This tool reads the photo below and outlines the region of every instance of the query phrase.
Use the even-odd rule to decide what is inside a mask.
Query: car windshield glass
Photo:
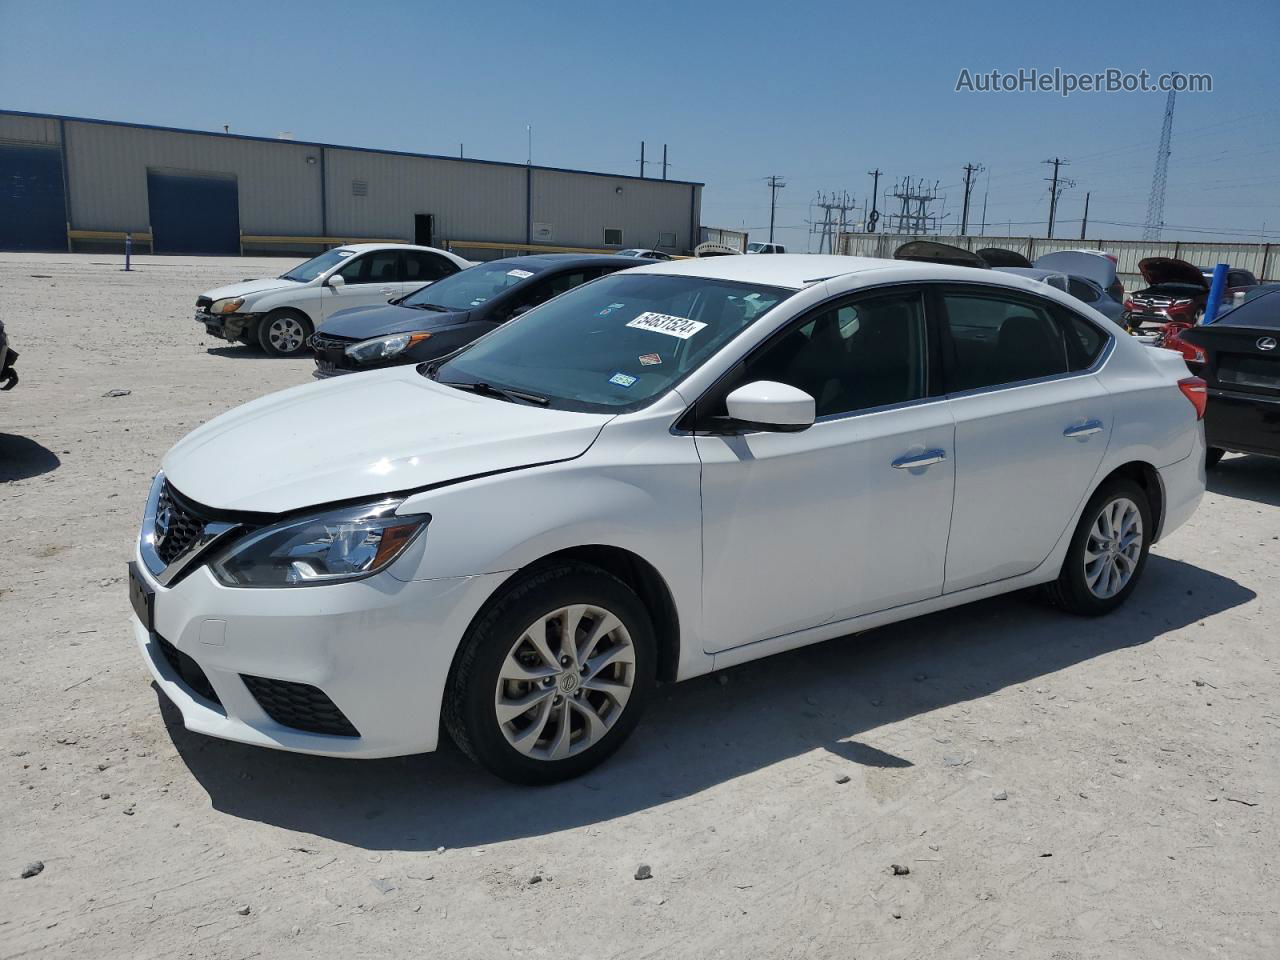
[[[499,294],[545,270],[543,266],[532,264],[522,267],[517,259],[479,264],[453,274],[417,291],[402,301],[402,305],[412,307],[437,307],[449,310],[464,311],[478,307]]]
[[[334,249],[326,252],[299,265],[281,276],[281,279],[288,279],[300,282],[309,282],[355,254],[355,251],[347,249]]]
[[[442,365],[423,369],[441,382],[485,383],[495,387],[520,390],[546,398],[552,407],[586,411],[621,412],[639,407],[662,394],[744,329],[793,292],[785,289],[699,277],[673,275],[617,273],[569,291],[487,335]]]

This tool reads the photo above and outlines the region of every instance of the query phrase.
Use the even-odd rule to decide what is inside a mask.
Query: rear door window
[[[994,387],[1068,373],[1072,368],[1066,335],[1050,304],[1028,298],[1015,298],[998,291],[974,291],[954,289],[942,293],[946,329],[950,335],[949,360],[949,390],[955,392]]]

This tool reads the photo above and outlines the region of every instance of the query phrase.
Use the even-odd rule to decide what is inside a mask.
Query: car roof
[[[797,290],[834,277],[856,274],[867,285],[879,283],[942,280],[983,283],[1047,295],[1061,292],[1040,282],[1001,271],[923,262],[831,255],[781,254],[767,257],[743,256],[726,256],[645,263],[632,269],[631,273],[678,275],[766,285]]]
[[[435,252],[447,252],[438,248],[419,245],[399,243],[348,243],[332,249],[348,250],[356,254],[375,250],[390,249],[396,249],[417,250]]]
[[[606,254],[546,253],[504,258],[487,262],[518,265],[524,267],[535,267],[540,270],[586,266],[620,265],[626,267],[634,267],[638,258]]]

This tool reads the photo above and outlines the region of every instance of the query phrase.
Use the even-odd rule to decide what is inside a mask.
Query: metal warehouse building
[[[0,250],[71,250],[118,246],[129,231],[138,245],[158,253],[235,254],[246,252],[313,252],[324,246],[361,239],[395,240],[450,247],[476,259],[490,258],[525,249],[651,247],[674,253],[688,251],[697,243],[702,184],[524,165],[0,110]]]

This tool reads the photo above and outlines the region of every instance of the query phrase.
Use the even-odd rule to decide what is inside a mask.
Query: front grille
[[[194,692],[205,699],[221,706],[221,702],[204,672],[193,658],[179,650],[159,634],[155,634],[155,639],[166,661],[182,681]]]
[[[213,302],[212,299],[206,296],[198,296],[196,303],[196,311],[208,313]]]
[[[335,337],[331,335],[325,335],[317,333],[310,338],[310,344],[314,349],[323,350],[342,350],[354,343],[358,342],[356,339]]]
[[[318,688],[302,683],[242,675],[241,679],[262,708],[277,724],[305,731],[336,736],[359,737],[359,733],[332,700]]]
[[[166,566],[171,564],[195,543],[203,533],[206,521],[184,504],[175,494],[167,479],[163,484],[156,506],[154,537],[154,545],[157,554]]]

